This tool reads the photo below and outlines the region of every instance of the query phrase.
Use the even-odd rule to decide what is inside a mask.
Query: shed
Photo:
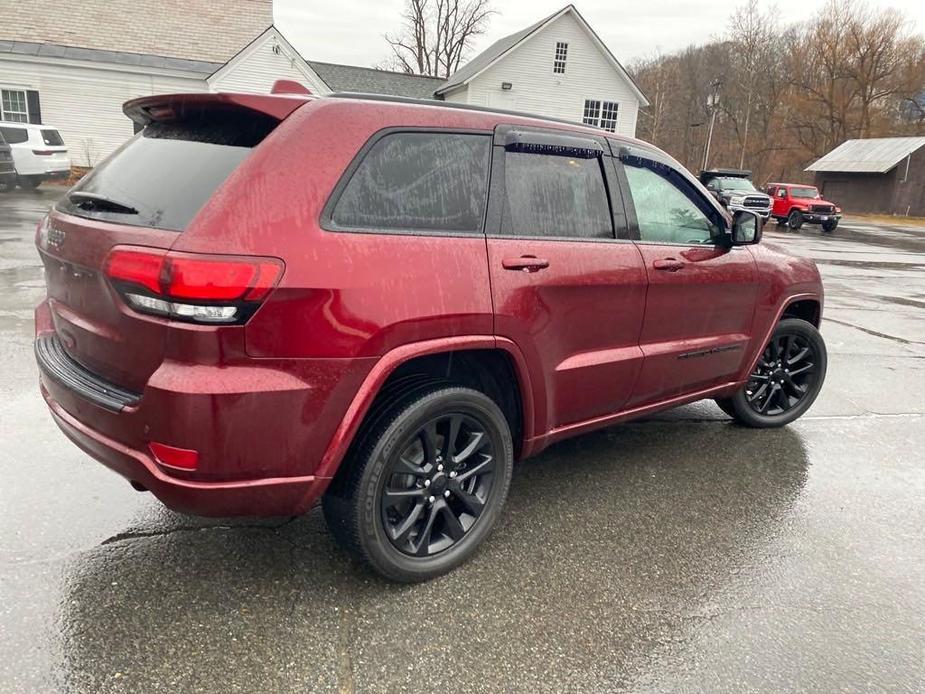
[[[806,171],[814,173],[815,184],[825,198],[839,204],[846,212],[925,216],[925,137],[897,137],[848,140],[809,166]]]

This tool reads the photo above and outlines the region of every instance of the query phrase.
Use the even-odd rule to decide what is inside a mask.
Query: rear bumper
[[[160,469],[149,454],[128,447],[94,430],[65,411],[43,385],[41,391],[55,422],[66,436],[86,453],[128,480],[149,490],[168,507],[176,511],[206,516],[263,516],[296,515],[306,512],[323,492],[329,480],[311,476],[241,480],[230,482],[198,482],[173,478]]]
[[[187,513],[212,516],[264,516],[295,515],[308,511],[329,483],[332,470],[320,475],[318,470],[354,396],[376,359],[302,359],[282,360],[237,358],[224,364],[189,363],[166,358],[139,393],[117,392],[113,384],[93,375],[66,354],[58,354],[47,341],[55,333],[47,301],[36,308],[36,348],[42,393],[59,428],[84,451],[127,479],[150,490],[168,507]],[[151,442],[198,452],[196,469],[183,471],[163,464],[148,449]]]

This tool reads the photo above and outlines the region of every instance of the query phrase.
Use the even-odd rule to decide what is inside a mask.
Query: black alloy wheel
[[[385,402],[369,415],[371,422],[323,498],[323,509],[330,531],[341,546],[388,579],[404,582],[421,582],[450,571],[471,557],[499,519],[510,485],[514,457],[510,425],[497,403],[483,392],[451,384],[416,385],[392,402]]]
[[[795,318],[786,318],[779,323],[744,386],[730,398],[716,400],[721,409],[741,424],[759,428],[784,426],[803,415],[813,403],[821,390],[827,369],[827,354],[825,344],[820,333],[811,323]]]
[[[795,231],[799,230],[802,226],[804,222],[803,215],[799,210],[792,210],[789,215],[787,223],[790,229]]]
[[[817,375],[817,364],[818,358],[814,353],[812,344],[804,336],[789,334],[774,337],[767,346],[746,386],[746,399],[752,409],[759,414],[769,416],[781,415],[797,406],[812,387]]]
[[[411,556],[426,557],[448,549],[463,539],[478,521],[492,492],[495,467],[495,447],[484,426],[471,416],[456,412],[441,415],[429,421],[412,434],[393,454],[386,470],[385,481],[380,497],[380,509],[383,525],[390,541],[400,552]]]

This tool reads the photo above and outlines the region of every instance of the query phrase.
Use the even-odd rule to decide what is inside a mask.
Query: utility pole
[[[707,170],[716,116],[717,109],[719,101],[719,92],[722,82],[717,78],[711,85],[711,91],[707,99],[707,104],[710,108],[711,112],[710,124],[706,144],[704,150],[703,160],[701,170]]]

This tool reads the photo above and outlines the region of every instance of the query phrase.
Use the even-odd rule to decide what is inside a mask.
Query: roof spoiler
[[[170,121],[184,119],[209,111],[231,111],[259,113],[281,121],[295,110],[309,101],[311,97],[304,94],[277,94],[273,95],[226,93],[182,93],[140,97],[124,103],[123,112],[133,121],[143,126],[155,121]]]

